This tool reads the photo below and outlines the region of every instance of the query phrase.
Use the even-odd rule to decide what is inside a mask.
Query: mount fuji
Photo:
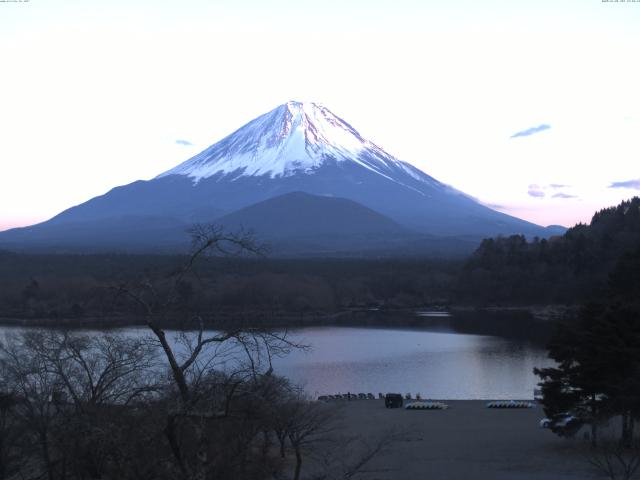
[[[198,222],[213,222],[256,229],[258,234],[269,240],[294,244],[307,235],[323,241],[320,251],[332,251],[334,244],[353,251],[377,250],[409,244],[418,249],[443,242],[443,237],[456,237],[472,243],[482,237],[514,233],[544,237],[556,232],[488,208],[467,195],[438,181],[409,163],[399,160],[359,134],[353,127],[320,104],[290,101],[255,119],[190,159],[148,181],[136,181],[64,211],[46,222],[0,233],[0,246],[24,249],[30,248],[100,250],[108,249],[145,250],[182,248],[188,240],[185,231],[189,225]],[[325,225],[327,230],[310,229],[306,223]],[[339,216],[341,222],[326,221]]]

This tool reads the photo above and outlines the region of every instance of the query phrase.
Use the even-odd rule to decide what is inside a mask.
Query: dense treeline
[[[579,303],[590,297],[603,295],[607,288],[607,277],[618,260],[640,244],[640,198],[636,197],[617,206],[601,210],[594,215],[589,225],[579,224],[569,230],[562,236],[528,241],[522,236],[500,237],[493,239],[485,239],[465,265],[459,281],[457,295],[458,300],[469,302],[496,303]]]
[[[215,311],[220,315],[258,312],[272,314],[287,312],[296,314],[319,312],[325,314],[351,308],[363,308],[375,306],[398,307],[411,307],[447,301],[461,264],[460,260],[408,259],[303,259],[232,258],[204,257],[195,270],[180,286],[183,311]],[[168,277],[184,260],[182,256],[104,255],[31,255],[0,252],[0,318],[42,320],[116,321],[136,312],[125,300],[115,294],[117,285],[135,278],[142,272],[150,279]]]

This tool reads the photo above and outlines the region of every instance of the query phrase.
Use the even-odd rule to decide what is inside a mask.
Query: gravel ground
[[[346,432],[374,441],[392,431],[399,432],[398,439],[389,446],[384,454],[379,454],[368,465],[368,472],[359,475],[355,478],[387,480],[394,479],[470,480],[560,480],[596,478],[585,459],[585,443],[581,435],[575,439],[562,439],[537,425],[544,414],[542,408],[526,409],[487,409],[485,401],[446,401],[450,408],[446,410],[413,411],[402,409],[386,409],[382,400],[360,400],[348,402],[341,401],[341,420]]]

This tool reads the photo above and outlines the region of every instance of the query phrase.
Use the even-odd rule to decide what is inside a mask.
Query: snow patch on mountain
[[[328,160],[339,162],[354,162],[367,169],[394,181],[393,175],[399,168],[415,179],[425,182],[435,181],[414,167],[395,158],[373,143],[363,138],[354,128],[319,103],[291,101],[255,119],[212,146],[176,167],[161,174],[157,178],[173,175],[185,175],[196,181],[216,175],[239,177],[267,175],[271,178],[290,176],[299,173],[311,174]]]

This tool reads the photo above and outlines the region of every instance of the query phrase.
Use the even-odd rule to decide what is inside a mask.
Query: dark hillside
[[[640,198],[635,197],[617,206],[601,210],[594,215],[589,225],[579,224],[567,231],[565,235],[528,241],[522,236],[501,237],[485,239],[467,262],[460,279],[458,295],[462,300],[486,303],[576,303],[601,294],[606,290],[608,275],[619,260],[625,255],[640,247]]]

